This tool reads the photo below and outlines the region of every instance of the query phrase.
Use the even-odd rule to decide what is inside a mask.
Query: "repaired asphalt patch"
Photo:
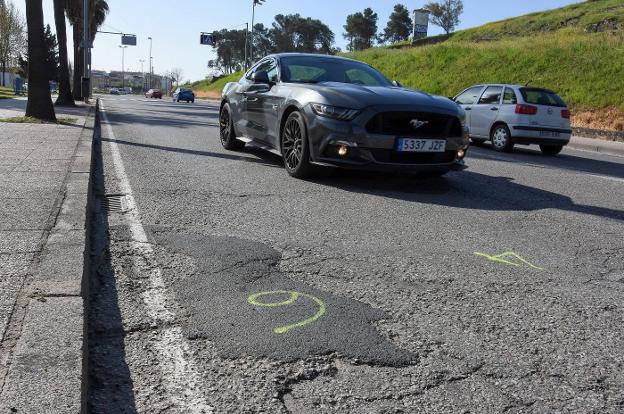
[[[187,333],[190,339],[206,339],[212,341],[224,358],[248,355],[285,360],[303,359],[315,355],[335,354],[375,365],[402,366],[414,364],[418,356],[397,347],[379,334],[371,323],[386,318],[382,311],[360,302],[322,291],[292,280],[279,270],[280,253],[264,244],[232,237],[218,237],[195,234],[183,234],[155,231],[155,241],[170,252],[192,257],[196,265],[195,271],[187,277],[177,281],[172,287],[179,301],[188,314]],[[276,291],[298,292],[298,294],[276,293],[252,296],[259,293]],[[258,302],[280,306],[259,306]]]

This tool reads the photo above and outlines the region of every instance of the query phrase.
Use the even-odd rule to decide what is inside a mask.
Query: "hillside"
[[[228,82],[234,82],[239,80],[242,76],[242,72],[239,72],[232,74],[216,80],[214,82],[210,82],[206,80],[193,83],[189,85],[182,85],[185,87],[192,88],[196,96],[200,98],[212,98],[214,99],[219,98],[224,87]]]
[[[360,52],[344,54],[349,57],[367,62],[384,72],[390,79],[397,79],[407,86],[446,96],[454,95],[474,83],[516,83],[547,87],[558,91],[573,108],[575,125],[624,131],[624,2],[620,0],[595,0],[562,8],[506,20],[455,33],[448,41],[435,45],[397,49],[375,48]]]

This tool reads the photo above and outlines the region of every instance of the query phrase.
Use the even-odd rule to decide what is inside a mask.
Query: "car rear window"
[[[563,99],[553,92],[545,89],[531,88],[521,88],[520,91],[522,95],[525,102],[529,104],[539,105],[543,105],[561,107],[565,107],[567,106]]]

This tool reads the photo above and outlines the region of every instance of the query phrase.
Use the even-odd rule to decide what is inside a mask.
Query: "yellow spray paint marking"
[[[297,301],[301,297],[305,297],[310,299],[316,303],[319,307],[319,311],[310,318],[288,325],[274,328],[273,331],[277,334],[284,334],[294,329],[302,327],[314,322],[323,316],[326,311],[326,307],[323,301],[311,295],[295,291],[276,290],[278,291],[270,291],[260,292],[250,295],[247,300],[249,304],[261,307],[278,307],[290,305]],[[288,299],[276,302],[264,302],[259,299],[265,296],[272,296],[274,295],[289,295]]]
[[[473,253],[477,256],[484,257],[488,260],[516,267],[520,266],[523,264],[534,269],[543,270],[543,268],[537,266],[531,263],[516,253],[514,252],[505,252],[501,254],[493,256],[484,253],[477,252]],[[507,259],[517,260],[513,261]]]

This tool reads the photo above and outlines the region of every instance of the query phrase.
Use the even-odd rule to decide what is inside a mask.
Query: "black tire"
[[[470,138],[473,145],[480,146],[478,145],[483,145],[487,140],[488,139],[476,138]]]
[[[559,154],[562,150],[563,149],[563,145],[540,145],[541,153],[542,151],[543,155],[550,156],[555,156]]]
[[[295,111],[288,116],[281,134],[281,151],[287,173],[291,176],[300,179],[307,178],[313,175],[314,167],[310,162],[310,157],[309,144],[306,126],[303,117],[299,112]]]
[[[228,102],[222,106],[220,113],[219,119],[220,127],[220,137],[222,145],[226,150],[235,151],[239,151],[243,149],[245,145],[244,142],[236,138],[233,121],[231,115],[231,110]]]
[[[491,134],[492,147],[497,151],[502,152],[511,152],[514,146],[511,136],[511,134],[507,126],[502,124],[498,124],[492,129]]]

